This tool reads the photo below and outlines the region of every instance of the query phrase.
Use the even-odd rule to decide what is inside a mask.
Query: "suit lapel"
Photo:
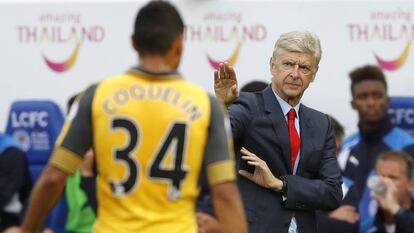
[[[314,146],[312,138],[316,137],[318,135],[314,135],[314,131],[312,129],[312,123],[308,113],[308,108],[302,104],[301,104],[299,112],[300,126],[300,134],[301,142],[300,155],[301,157],[299,162],[298,169],[297,173],[300,174],[303,172],[302,165],[303,167],[303,162],[307,160],[307,156],[314,150]]]
[[[292,169],[290,161],[291,154],[289,134],[287,123],[280,106],[278,103],[271,86],[269,86],[263,91],[264,101],[264,110],[269,113],[268,117],[269,117],[272,123],[274,131],[282,149],[282,156],[284,160],[285,165],[288,169],[290,175],[292,173]]]

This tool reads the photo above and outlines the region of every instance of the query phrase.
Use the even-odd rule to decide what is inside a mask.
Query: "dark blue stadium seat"
[[[389,114],[393,123],[393,124],[397,125],[408,132],[412,135],[414,136],[414,97],[391,97],[391,103],[389,111]]]
[[[21,143],[22,147],[26,152],[28,157],[29,169],[33,180],[35,183],[47,163],[54,147],[55,142],[60,132],[64,122],[64,116],[61,110],[57,104],[51,101],[17,101],[12,104],[9,114],[6,132],[11,135]],[[57,233],[64,233],[67,211],[66,201],[63,196],[59,201],[46,220],[45,227],[49,227]]]

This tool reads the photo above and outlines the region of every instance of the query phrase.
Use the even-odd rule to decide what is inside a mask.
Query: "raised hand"
[[[239,94],[237,80],[235,72],[233,68],[227,63],[220,63],[219,71],[218,69],[214,73],[214,88],[216,97],[223,103],[226,105],[228,105],[235,101],[238,98]]]

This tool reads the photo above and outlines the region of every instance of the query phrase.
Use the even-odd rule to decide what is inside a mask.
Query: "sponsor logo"
[[[391,122],[396,125],[397,125],[407,131],[412,135],[414,135],[414,109],[411,105],[407,104],[408,105],[395,103],[388,111],[388,113],[390,117]]]
[[[16,129],[13,134],[13,137],[20,142],[22,146],[25,151],[44,151],[49,150],[53,147],[48,130],[48,120],[49,116],[47,111],[23,111],[19,112],[11,112],[11,120],[12,128]]]
[[[39,15],[35,24],[18,25],[16,28],[17,30],[19,43],[27,45],[33,45],[39,47],[40,53],[44,64],[51,70],[58,73],[66,72],[75,66],[81,47],[90,44],[101,43],[105,38],[105,30],[103,26],[98,24],[87,24],[83,23],[81,14],[73,13],[45,13]],[[70,53],[62,52],[65,51],[69,48]]]
[[[369,46],[374,47],[373,57],[374,57],[379,67],[380,67],[384,70],[391,71],[396,71],[402,68],[408,59],[411,47],[411,44],[414,39],[414,24],[411,20],[411,12],[407,10],[397,9],[393,10],[371,11],[368,16],[368,22],[352,23],[348,24],[347,26],[349,34],[349,39],[354,42],[369,42]],[[405,47],[394,56],[384,55],[384,51],[388,48],[391,52],[395,51],[395,44],[401,44],[401,41],[405,42]],[[378,50],[378,45],[380,45],[382,51],[381,56]],[[393,46],[389,46],[390,43]]]
[[[237,46],[230,57],[228,59],[219,61],[220,60],[215,60],[208,55],[208,54],[206,55],[209,63],[211,67],[217,70],[218,68],[219,70],[219,64],[227,61],[231,66],[235,65],[237,61],[240,51],[242,44],[241,42],[238,42]]]
[[[54,71],[59,72],[63,72],[69,70],[75,64],[78,54],[80,47],[80,43],[78,42],[75,49],[72,53],[70,57],[66,60],[62,62],[54,62],[47,58],[46,55],[43,55],[43,58],[49,68]]]
[[[401,125],[399,124],[406,123],[412,125],[414,124],[414,108],[400,107],[396,107],[398,108],[392,108],[388,110],[388,113],[391,117],[391,119],[393,123],[394,124]]]
[[[12,127],[15,128],[32,128],[37,127],[46,128],[48,124],[48,113],[45,111],[23,111],[19,113],[17,112],[12,112],[11,115],[11,119]]]
[[[406,61],[407,60],[411,44],[412,43],[408,41],[402,54],[397,58],[393,60],[385,60],[383,59],[378,55],[374,52],[375,57],[379,66],[384,69],[386,70],[393,71],[399,69]]]
[[[243,21],[243,15],[239,12],[207,12],[202,15],[202,22],[197,24],[191,24],[186,25],[185,38],[188,43],[200,43],[206,45],[205,54],[207,63],[214,69],[218,69],[220,63],[227,62],[231,65],[235,65],[239,59],[243,46],[247,43],[255,43],[264,41],[267,36],[267,28],[262,23],[252,22],[247,23]],[[218,50],[228,55],[220,56]]]
[[[27,152],[30,148],[31,147],[31,143],[29,135],[25,130],[18,130],[14,131],[12,136],[19,142],[22,147],[23,150]]]

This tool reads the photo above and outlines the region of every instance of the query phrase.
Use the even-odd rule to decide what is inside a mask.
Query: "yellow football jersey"
[[[98,216],[94,228],[94,232],[168,232],[193,233],[197,232],[195,217],[195,205],[199,192],[198,182],[202,166],[206,166],[209,181],[211,185],[235,179],[234,163],[232,159],[228,133],[226,134],[221,108],[213,97],[199,87],[181,78],[178,73],[153,74],[135,67],[123,75],[109,78],[89,88],[72,109],[68,119],[60,136],[51,163],[70,173],[74,171],[82,156],[88,148],[93,147],[96,156],[97,170]]]

